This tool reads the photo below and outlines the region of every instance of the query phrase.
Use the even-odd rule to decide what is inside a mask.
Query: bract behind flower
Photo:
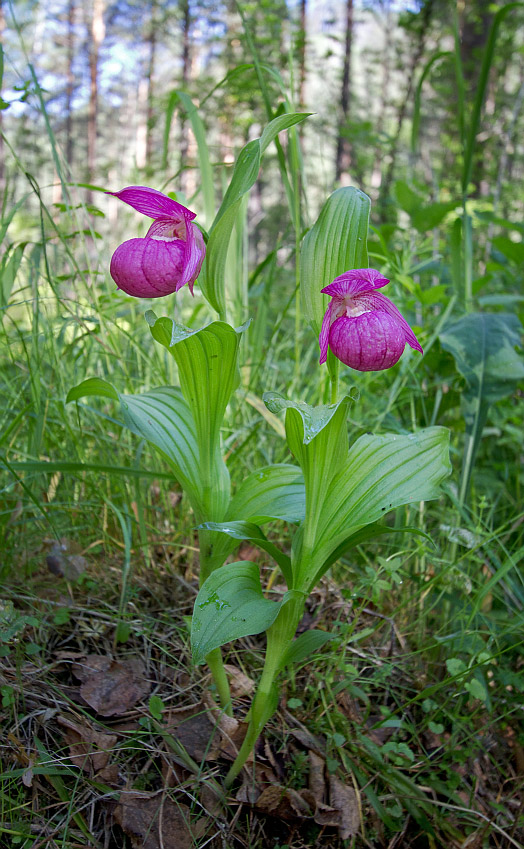
[[[387,297],[375,290],[388,284],[389,280],[383,277],[375,269],[357,269],[342,274],[321,291],[331,296],[332,300],[324,316],[319,341],[321,352],[320,363],[326,362],[328,346],[341,362],[360,371],[377,371],[389,368],[399,360],[404,350],[406,342],[413,348],[422,352],[422,348],[408,324],[396,307]]]

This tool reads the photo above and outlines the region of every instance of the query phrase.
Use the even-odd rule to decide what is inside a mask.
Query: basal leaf
[[[212,650],[238,638],[263,632],[274,622],[282,604],[265,599],[262,592],[258,566],[248,561],[239,561],[224,566],[214,571],[203,584],[196,599],[192,620],[191,639],[193,660],[196,665],[203,663],[206,657]]]
[[[116,389],[109,382],[99,378],[88,378],[76,386],[70,389],[66,398],[66,403],[90,396],[108,397],[114,400],[119,400],[120,396]]]

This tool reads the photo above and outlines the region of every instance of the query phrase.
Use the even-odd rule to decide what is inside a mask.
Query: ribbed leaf
[[[206,656],[213,650],[233,640],[265,631],[277,617],[281,604],[265,599],[262,592],[258,566],[248,561],[239,561],[222,567],[214,571],[204,582],[196,599],[192,620],[191,639],[193,660],[196,665],[203,663]]]
[[[316,335],[320,333],[322,319],[330,299],[321,293],[321,289],[330,283],[339,275],[351,269],[368,267],[367,239],[370,209],[370,199],[362,192],[352,187],[344,187],[335,191],[327,200],[315,224],[306,235],[303,241],[301,256],[301,297],[303,313]]]
[[[132,431],[155,446],[167,461],[173,472],[174,476],[188,495],[194,509],[201,515],[203,510],[202,495],[202,484],[199,472],[199,459],[198,448],[194,435],[195,427],[191,412],[179,388],[165,387],[138,395],[122,395],[107,381],[97,378],[90,378],[69,391],[66,402],[92,396],[100,396],[120,401],[121,409],[125,425]]]
[[[466,425],[466,439],[461,477],[460,498],[465,499],[483,429],[486,422],[490,405],[512,393],[520,380],[524,380],[524,360],[514,349],[521,344],[522,325],[515,315],[500,313],[470,313],[451,325],[447,326],[440,335],[441,346],[453,355],[457,368],[466,380],[466,388],[462,396],[462,404]]]
[[[225,518],[233,520],[240,517],[257,525],[263,524],[273,519],[278,519],[291,523],[297,523],[304,519],[305,511],[305,492],[303,475],[300,468],[291,464],[276,464],[261,468],[251,473],[242,483],[232,498]]]
[[[409,435],[362,436],[351,446],[346,462],[332,481],[317,525],[313,550],[307,561],[302,561],[295,577],[296,588],[312,587],[332,562],[330,557],[345,540],[365,526],[375,522],[397,507],[406,504],[436,498],[440,493],[440,486],[451,470],[448,456],[449,432],[445,427],[431,427]]]
[[[237,360],[240,336],[243,328],[236,330],[226,323],[217,321],[195,331],[190,330],[167,318],[157,318],[151,310],[146,315],[153,337],[167,348],[177,362],[181,387],[195,423],[195,437],[198,448],[199,473],[206,491],[207,507],[204,517],[221,522],[229,501],[229,474],[222,458],[220,447],[220,432],[226,407],[234,390],[238,386],[239,376]]]
[[[212,226],[206,252],[206,258],[199,280],[202,292],[211,305],[221,316],[225,315],[226,306],[225,291],[225,272],[228,249],[242,199],[255,183],[259,173],[262,154],[270,142],[282,131],[305,119],[309,113],[293,113],[280,116],[271,121],[263,132],[261,139],[254,139],[243,147],[236,161],[232,177]]]
[[[252,541],[260,548],[268,553],[275,561],[279,566],[289,588],[292,588],[293,579],[292,575],[290,558],[273,543],[268,540],[262,531],[256,524],[245,521],[233,521],[221,523],[207,522],[199,526],[199,528],[224,534],[230,537],[232,541],[231,551],[236,547],[236,541],[243,540],[248,540]]]

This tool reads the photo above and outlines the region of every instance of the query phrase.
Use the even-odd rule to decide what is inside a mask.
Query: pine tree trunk
[[[151,24],[148,41],[149,41],[149,60],[147,78],[147,102],[146,125],[146,165],[150,166],[153,149],[154,98],[154,79],[156,59],[157,37],[157,3],[153,0],[151,11]]]
[[[399,144],[403,126],[409,104],[411,103],[416,73],[424,52],[426,38],[431,19],[434,0],[427,0],[420,12],[420,23],[408,70],[408,79],[404,97],[400,105],[397,117],[396,129],[393,138],[389,154],[389,161],[384,178],[381,183],[378,204],[379,213],[381,220],[385,217],[386,209],[388,203],[390,190],[394,175]]]
[[[297,46],[299,58],[299,107],[303,109],[305,105],[306,62],[306,48],[307,26],[307,0],[300,0],[300,26]]]
[[[90,29],[89,59],[90,81],[90,91],[88,111],[88,150],[87,154],[88,176],[88,182],[93,182],[95,177],[96,165],[97,122],[98,112],[98,87],[99,65],[99,51],[105,35],[104,14],[104,0],[93,0],[91,24]],[[88,192],[87,202],[92,202],[92,193]]]
[[[342,82],[340,97],[340,112],[337,142],[335,168],[335,178],[338,182],[343,174],[349,170],[351,163],[351,148],[349,139],[345,133],[345,126],[349,117],[350,95],[350,83],[351,61],[353,34],[353,0],[346,0],[345,43]]]
[[[73,118],[72,103],[74,91],[74,72],[73,68],[75,41],[74,36],[75,8],[75,0],[69,0],[68,6],[67,29],[67,61],[66,84],[66,160],[69,166],[72,167],[73,161]]]
[[[182,89],[186,90],[190,78],[191,62],[191,42],[190,38],[191,22],[190,0],[182,0],[182,11],[183,13],[182,26],[183,47],[182,52]],[[187,186],[188,182],[185,170],[187,164],[188,150],[189,145],[188,126],[182,111],[180,111],[180,156],[181,184],[187,194]]]

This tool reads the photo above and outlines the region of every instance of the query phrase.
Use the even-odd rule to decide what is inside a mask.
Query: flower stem
[[[285,664],[285,654],[294,636],[304,608],[305,594],[301,592],[292,590],[287,594],[277,619],[267,631],[267,647],[264,668],[249,714],[250,718],[246,736],[238,754],[225,779],[225,789],[229,788],[244,766],[262,730],[277,708],[279,694],[275,680]]]
[[[221,649],[217,648],[211,652],[206,656],[206,661],[211,672],[216,687],[220,705],[228,716],[233,716],[232,706],[232,702],[228,678],[225,671],[222,656]],[[216,565],[213,561],[213,545],[210,532],[203,530],[198,531],[200,555],[200,577],[199,582],[201,586]]]
[[[212,674],[217,691],[220,705],[228,716],[233,716],[231,697],[229,683],[224,667],[222,656],[220,648],[215,649],[206,656],[206,662]]]

